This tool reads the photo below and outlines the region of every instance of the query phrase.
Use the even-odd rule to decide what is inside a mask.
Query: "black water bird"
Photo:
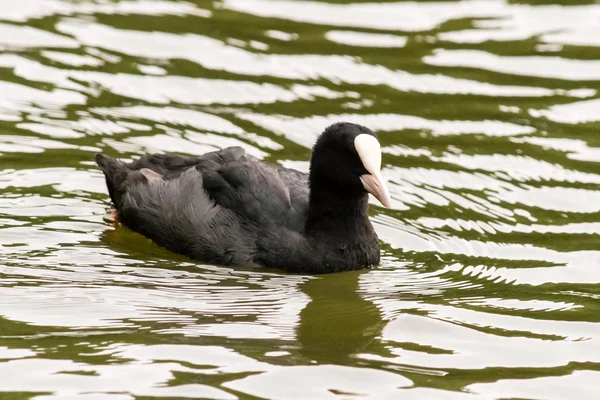
[[[378,238],[368,218],[368,193],[372,194],[387,208],[390,204],[390,195],[380,172],[381,150],[376,134],[364,126],[342,122],[327,127],[314,144],[309,174],[260,161],[246,154],[242,147],[230,147],[196,157],[156,154],[146,155],[130,163],[124,163],[101,154],[96,154],[96,160],[105,175],[108,191],[120,222],[169,250],[203,262],[225,265],[261,265],[298,273],[326,273],[366,268],[380,264],[380,250]]]

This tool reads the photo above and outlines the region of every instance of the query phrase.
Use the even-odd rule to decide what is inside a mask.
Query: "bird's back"
[[[121,220],[125,225],[173,251],[201,260],[222,264],[244,264],[251,263],[257,251],[256,243],[261,233],[276,226],[293,232],[302,232],[308,205],[308,184],[306,174],[261,162],[249,156],[239,147],[232,147],[193,158],[171,155],[148,155],[128,164],[101,155],[97,155],[97,161],[105,174],[110,196]]]

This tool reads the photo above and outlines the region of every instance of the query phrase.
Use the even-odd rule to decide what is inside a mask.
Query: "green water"
[[[178,1],[3,0],[0,13],[0,398],[49,400],[210,399],[595,399],[600,397],[600,7],[593,1],[527,1],[402,2],[266,0]],[[108,202],[102,175],[92,161],[96,151],[130,160],[148,151],[196,154],[238,144],[255,156],[305,170],[313,141],[327,124],[341,120],[361,123],[380,133],[385,170],[393,200],[391,210],[374,203],[370,211],[384,251],[382,264],[376,269],[317,277],[205,265],[171,254],[140,236],[103,220]]]

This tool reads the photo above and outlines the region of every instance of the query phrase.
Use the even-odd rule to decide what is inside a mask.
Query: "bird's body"
[[[363,187],[337,182],[340,177],[315,174],[316,169],[325,168],[317,163],[330,164],[332,160],[316,144],[311,163],[311,174],[262,162],[248,155],[239,147],[232,147],[191,158],[174,155],[146,155],[128,165],[100,154],[95,158],[106,176],[108,190],[120,222],[170,250],[204,262],[226,265],[241,265],[256,264],[301,273],[324,273],[365,268],[379,263],[380,252],[377,237],[367,216],[368,194]]]

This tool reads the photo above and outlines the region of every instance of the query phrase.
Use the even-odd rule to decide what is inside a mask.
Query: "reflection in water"
[[[426,63],[439,66],[457,66],[483,69],[510,74],[567,80],[598,80],[600,76],[599,68],[600,61],[594,60],[575,60],[549,56],[519,57],[514,56],[504,57],[495,55],[481,51],[467,50],[444,50],[435,52],[432,56],[423,58]]]
[[[247,0],[199,1],[127,0],[113,1],[21,0],[0,7],[0,370],[0,397],[52,400],[132,399],[136,398],[283,399],[314,398],[490,399],[505,398],[566,399],[599,397],[600,343],[599,294],[600,276],[599,119],[598,24],[600,5],[592,1],[506,1],[502,0],[354,2]],[[384,148],[384,171],[393,199],[391,210],[372,202],[372,218],[384,250],[382,266],[371,270],[318,277],[286,275],[270,270],[201,265],[163,250],[138,234],[103,220],[108,206],[104,179],[91,160],[100,151],[129,160],[151,150],[195,154],[237,144],[256,157],[306,171],[310,148],[322,127],[342,118],[377,129]]]
[[[498,16],[504,7],[501,2],[491,3],[484,0],[464,2],[424,2],[420,4],[416,2],[403,2],[389,3],[384,6],[376,2],[351,4],[349,5],[320,2],[306,2],[290,0],[279,1],[263,0],[227,0],[223,2],[227,8],[251,14],[269,17],[276,17],[294,21],[339,26],[347,26],[385,30],[416,31],[425,31],[434,29],[439,25],[449,20],[462,18],[491,17]]]
[[[359,292],[359,273],[353,272],[339,275],[328,275],[321,278],[309,280],[301,286],[301,290],[312,299],[301,312],[297,334],[302,354],[320,364],[339,363],[343,364],[348,363],[349,358],[362,351],[380,334],[384,324],[375,305],[371,302],[362,298]]]
[[[359,121],[377,131],[418,130],[426,130],[435,135],[483,134],[491,136],[504,136],[521,135],[534,132],[534,128],[495,121],[432,121],[417,117],[405,115],[383,114],[360,115],[352,114],[317,116],[299,119],[281,116],[268,116],[257,114],[239,114],[238,117],[248,120],[272,132],[285,136],[290,140],[306,147],[312,147],[319,133],[319,127],[326,126],[341,120],[358,123]]]
[[[262,398],[272,397],[279,399],[316,398],[323,399],[334,399],[341,395],[356,397],[364,397],[376,390],[381,396],[388,396],[392,397],[401,393],[398,389],[411,385],[411,381],[403,377],[386,371],[330,365],[321,365],[317,366],[302,366],[284,367],[273,371],[239,380],[228,382],[225,386],[232,389]]]
[[[342,81],[352,84],[387,85],[402,91],[416,91],[428,93],[469,93],[490,96],[548,96],[554,94],[550,89],[515,86],[501,86],[469,80],[453,78],[441,75],[416,75],[397,70],[391,70],[379,65],[360,63],[351,58],[334,55],[284,55],[280,54],[264,55],[227,45],[219,40],[195,35],[184,36],[155,32],[150,33],[138,31],[114,29],[104,25],[63,23],[57,27],[61,31],[75,36],[85,45],[100,46],[136,57],[149,57],[158,59],[185,58],[195,62],[208,69],[214,69],[242,75],[259,76],[266,75],[281,78],[302,80],[315,79],[320,77],[336,82]],[[146,46],[148,34],[152,37],[152,46]],[[188,52],[190,48],[199,49],[193,53]]]
[[[404,47],[407,42],[407,38],[403,36],[399,36],[386,34],[380,34],[351,31],[332,30],[327,32],[325,38],[333,42],[354,46],[367,47]]]

